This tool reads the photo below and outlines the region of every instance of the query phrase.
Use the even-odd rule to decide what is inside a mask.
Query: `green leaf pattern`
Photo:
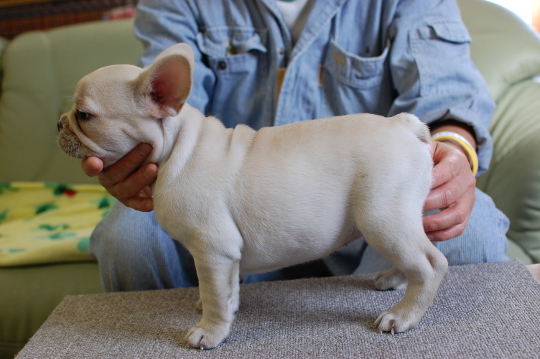
[[[100,185],[67,185],[59,183],[35,183],[15,182],[11,183],[0,184],[0,267],[83,260],[84,261],[93,260],[88,253],[90,236],[94,227],[109,211],[115,201]]]

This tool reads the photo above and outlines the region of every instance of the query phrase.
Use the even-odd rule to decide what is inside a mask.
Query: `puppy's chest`
[[[222,202],[223,194],[217,186],[203,185],[196,178],[190,177],[177,178],[173,183],[157,182],[154,189],[154,211],[156,219],[162,228],[166,230],[168,234],[176,240],[175,236],[186,236],[188,231],[191,235],[199,231],[211,222],[217,213],[224,212],[222,207],[221,211],[218,208]]]
[[[206,201],[195,193],[188,190],[181,190],[174,188],[169,188],[165,190],[156,191],[158,194],[154,196],[154,210],[156,218],[160,225],[164,227],[173,223],[188,222],[186,223],[193,222],[200,214],[205,212],[206,208]]]

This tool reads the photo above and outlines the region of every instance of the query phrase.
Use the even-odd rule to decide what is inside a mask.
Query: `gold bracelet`
[[[462,136],[454,132],[444,131],[434,134],[431,138],[432,141],[446,141],[451,142],[461,147],[465,152],[471,165],[471,169],[474,176],[476,176],[478,169],[478,157],[476,152],[470,143]]]

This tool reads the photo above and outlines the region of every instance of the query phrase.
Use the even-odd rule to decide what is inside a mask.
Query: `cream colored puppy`
[[[375,324],[380,332],[402,332],[416,326],[433,300],[447,267],[447,260],[426,237],[422,223],[422,207],[430,188],[432,164],[428,128],[413,115],[402,114],[389,118],[366,114],[360,114],[302,122],[255,131],[243,125],[227,130],[217,118],[207,117],[186,103],[192,84],[193,52],[187,44],[178,44],[164,51],[148,69],[127,65],[118,65],[99,69],[80,80],[76,88],[74,107],[60,118],[58,142],[64,151],[77,158],[96,156],[102,159],[105,166],[113,164],[141,142],[152,144],[154,150],[148,160],[159,164],[159,175],[153,186],[155,217],[171,237],[181,242],[193,255],[199,280],[203,318],[186,336],[188,346],[211,349],[226,339],[239,304],[239,278],[241,274],[265,272],[320,258],[330,254],[363,234],[368,243],[392,262],[396,267],[377,276],[376,287],[382,290],[408,285],[403,300],[377,317]]]

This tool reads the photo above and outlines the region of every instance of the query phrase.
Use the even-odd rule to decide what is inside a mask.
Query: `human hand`
[[[141,143],[126,155],[118,161],[105,169],[103,169],[103,163],[98,157],[90,157],[83,160],[81,164],[84,172],[91,177],[97,176],[100,184],[108,190],[108,192],[128,207],[144,212],[149,212],[153,210],[153,201],[151,191],[149,185],[157,178],[158,166],[152,162],[139,167],[146,159],[152,150],[151,146],[147,144]]]
[[[442,209],[440,212],[424,216],[423,221],[425,231],[431,241],[443,241],[453,238],[462,234],[467,224],[475,202],[475,190],[476,180],[472,173],[468,159],[455,145],[434,141],[431,146],[432,157],[435,165],[432,173],[433,179],[432,188],[424,204],[424,210]]]

